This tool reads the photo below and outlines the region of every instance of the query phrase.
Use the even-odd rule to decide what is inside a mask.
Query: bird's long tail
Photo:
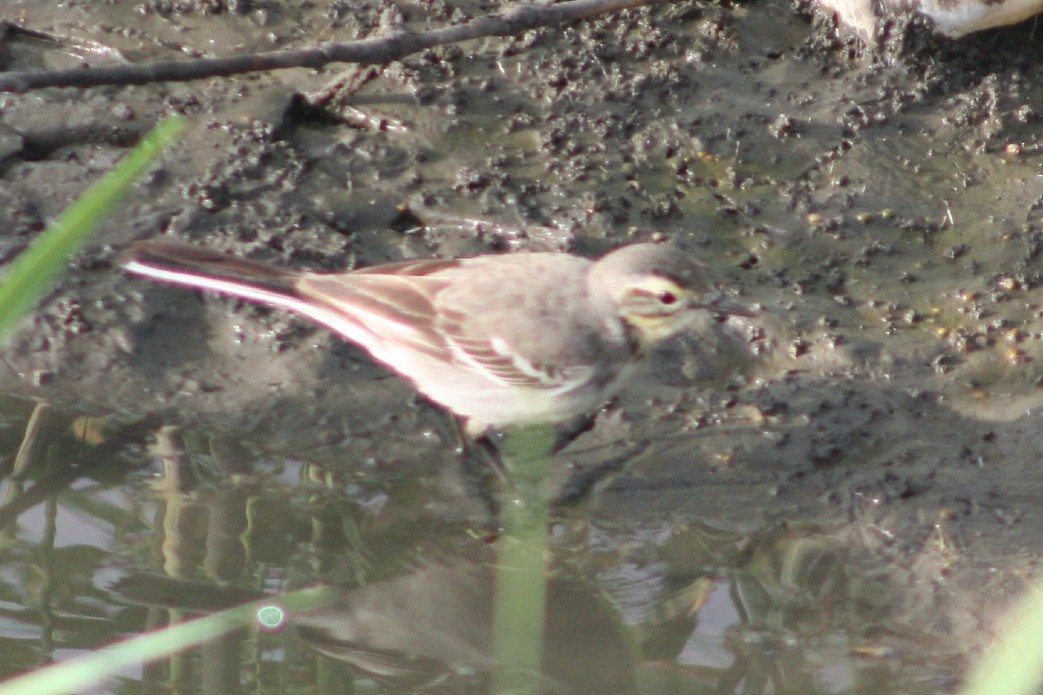
[[[376,335],[370,324],[377,322],[384,332],[391,327],[406,331],[411,335],[416,331],[410,326],[403,327],[378,312],[360,310],[345,301],[329,301],[330,293],[307,288],[323,278],[342,277],[346,274],[322,274],[290,270],[176,242],[153,240],[135,243],[130,249],[122,267],[129,272],[163,282],[215,292],[287,309],[309,318],[369,350],[379,360],[389,364],[393,361],[385,355],[383,340]],[[335,281],[330,289],[334,293],[351,294]]]
[[[300,298],[294,286],[300,273],[258,262],[246,260],[230,255],[180,243],[158,240],[136,242],[131,246],[123,264],[124,270],[164,282],[202,289],[299,310]]]

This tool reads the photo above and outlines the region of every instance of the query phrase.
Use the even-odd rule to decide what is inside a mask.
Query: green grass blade
[[[960,695],[1028,695],[1039,692],[1039,687],[1043,680],[1043,640],[1039,639],[1043,631],[1043,583],[1032,588],[1013,610],[1013,614],[972,674]]]
[[[108,679],[142,664],[172,656],[185,649],[203,644],[237,630],[258,624],[264,629],[274,629],[285,623],[288,614],[319,609],[333,602],[333,594],[324,588],[302,590],[271,599],[254,602],[127,639],[82,656],[62,661],[0,683],[0,695],[28,695],[76,693],[94,689]]]
[[[149,133],[120,163],[115,169],[100,180],[75,202],[14,261],[0,284],[0,339],[5,338],[21,319],[33,309],[58,275],[66,268],[72,256],[82,247],[104,217],[122,198],[132,183],[184,126],[184,120],[178,116],[164,121]]]

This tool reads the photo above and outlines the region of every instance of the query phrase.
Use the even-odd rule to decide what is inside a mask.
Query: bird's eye
[[[668,291],[661,291],[656,295],[661,304],[668,306],[675,304],[678,300],[677,296],[673,293]]]

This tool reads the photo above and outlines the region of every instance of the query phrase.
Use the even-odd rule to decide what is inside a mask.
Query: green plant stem
[[[507,693],[539,693],[540,689],[547,578],[549,508],[546,487],[549,472],[554,431],[549,427],[529,427],[509,433],[504,448],[504,463],[513,487],[505,495],[502,506],[503,531],[499,543],[494,614],[494,668],[492,692],[501,695]]]

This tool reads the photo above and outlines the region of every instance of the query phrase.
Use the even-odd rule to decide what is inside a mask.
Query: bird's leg
[[[491,538],[498,536],[500,527],[500,499],[499,490],[509,484],[503,465],[499,449],[486,433],[473,438],[467,437],[462,422],[457,419],[461,456],[461,473],[469,491],[477,497],[485,506],[487,514],[486,530]]]
[[[469,492],[475,495],[485,507],[488,515],[486,529],[492,538],[499,533],[502,492],[514,486],[503,462],[500,444],[502,434],[496,432],[468,433],[465,420],[452,416],[450,429],[441,429],[442,440],[460,450],[461,474]],[[640,452],[632,451],[574,476],[552,503],[556,508],[577,502],[590,492],[598,482],[606,476],[621,469],[628,458]],[[596,423],[596,414],[585,414],[572,419],[556,427],[550,454],[554,455],[571,445],[576,439],[593,428]],[[444,413],[445,411],[421,397],[417,400],[433,412]],[[444,418],[438,418],[441,423],[449,422]]]
[[[502,494],[515,486],[503,461],[501,446],[504,433],[487,431],[468,438],[465,423],[457,419],[463,474],[471,489],[484,503],[489,513],[491,528],[495,529],[499,527]],[[590,431],[596,423],[596,414],[587,414],[575,418],[555,428],[553,441],[549,454],[553,456],[568,446],[584,433]],[[564,494],[558,497],[571,500],[582,496],[582,492],[578,491],[574,494]],[[585,489],[590,489],[597,480],[592,479]],[[613,467],[610,461],[610,467],[614,470],[619,467]]]
[[[596,423],[596,414],[592,413],[590,414],[580,415],[565,423],[556,427],[554,442],[552,448],[552,454],[558,453],[575,441],[578,437],[592,429]]]
[[[557,497],[552,501],[551,506],[553,510],[559,510],[564,507],[573,505],[588,497],[598,484],[615,473],[622,471],[632,459],[645,451],[651,443],[647,441],[639,441],[632,445],[623,453],[596,465],[578,472],[567,480]]]
[[[439,437],[443,443],[459,452],[461,476],[467,494],[476,497],[485,507],[487,518],[484,527],[490,537],[498,535],[500,509],[498,487],[508,484],[498,448],[487,433],[475,434],[468,432],[465,420],[450,413],[418,393],[413,402],[425,420],[432,422]]]

